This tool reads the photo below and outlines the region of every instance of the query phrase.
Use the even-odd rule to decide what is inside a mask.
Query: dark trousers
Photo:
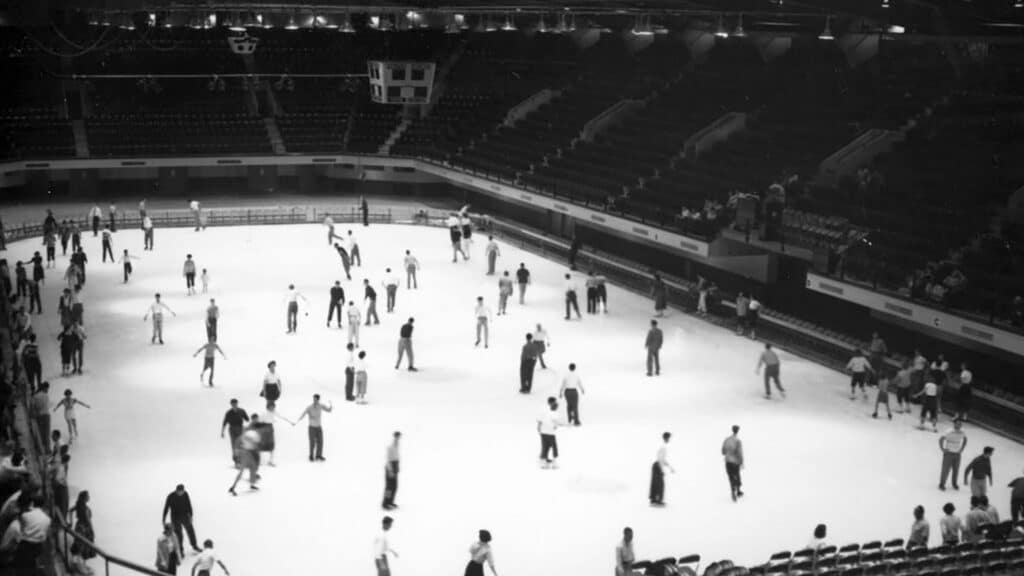
[[[34,360],[29,359],[23,363],[23,367],[26,378],[30,386],[30,390],[34,392],[42,382],[41,377],[41,363],[38,359]]]
[[[653,374],[660,374],[660,359],[659,355],[660,349],[652,348],[647,348],[647,360],[646,364],[647,368],[647,375],[649,376]]]
[[[194,272],[185,274],[186,284],[187,291],[191,292],[194,288],[195,284],[195,273]]]
[[[106,263],[107,255],[109,254],[111,261],[116,261],[112,251],[112,245],[108,242],[102,242],[102,262]]]
[[[379,318],[377,314],[376,307],[376,299],[370,299],[367,309],[366,320],[365,325],[369,326],[371,323],[371,317],[374,324],[379,324]]]
[[[50,414],[37,414],[35,417],[37,427],[40,437],[49,440],[50,438],[50,420],[51,422]]]
[[[323,456],[323,432],[321,427],[315,426],[308,426],[309,448],[309,455],[310,459],[315,458],[320,460]]]
[[[68,243],[70,239],[69,237],[62,237],[60,241],[62,249],[62,255],[66,255],[67,251]]]
[[[238,445],[238,440],[241,436],[243,432],[243,428],[237,428],[229,427],[228,431],[233,461],[237,464],[239,460],[238,455],[236,448]]]
[[[42,313],[40,294],[38,290],[30,290],[29,293],[29,314],[34,312],[40,314]]]
[[[327,322],[328,326],[334,317],[336,310],[338,318],[337,321],[337,326],[341,328],[342,314],[342,305],[341,301],[331,300],[329,306],[329,312]]]
[[[520,392],[531,392],[534,371],[536,363],[536,358],[521,359],[520,374],[521,387]]]
[[[113,213],[109,215],[109,222],[110,228],[112,232],[116,232],[116,219],[114,214]]]
[[[46,259],[48,263],[54,261],[55,261],[55,245],[48,245],[46,248]]]
[[[183,528],[186,533],[187,533],[190,545],[194,549],[198,549],[195,533],[190,517],[180,518],[172,517],[171,520],[174,532],[178,539],[178,543],[184,544],[182,537]]]
[[[132,267],[130,262],[127,261],[123,263],[123,279],[126,284],[132,271]]]
[[[855,393],[856,389],[859,386],[863,392],[864,390],[867,378],[867,372],[854,372],[851,376],[851,380],[850,384],[851,388],[851,395]]]
[[[489,252],[487,258],[488,256],[488,270],[487,275],[494,275],[495,271],[496,264],[497,252]]]
[[[727,462],[725,464],[727,474],[731,488],[737,493],[739,492],[742,485],[739,464]]]
[[[297,318],[298,306],[297,302],[291,302],[288,304],[287,315],[287,332],[293,332],[297,330]]]
[[[72,365],[74,370],[80,372],[83,366],[84,362],[84,344],[80,340],[78,344],[77,344],[72,356]]]
[[[350,401],[354,399],[353,391],[354,385],[354,377],[355,375],[353,367],[345,367],[345,394],[346,400]]]
[[[775,385],[779,392],[785,393],[781,385],[779,375],[779,365],[765,365],[764,379],[765,395],[770,397],[771,395],[770,381],[774,380]]]
[[[651,503],[658,504],[663,503],[664,495],[664,474],[658,462],[652,463],[651,474],[651,478],[649,494],[649,499]]]
[[[952,452],[944,452],[942,461],[940,477],[940,487],[945,487],[946,481],[950,473],[952,473],[952,485],[955,489],[958,488],[958,481],[961,458],[961,454]]]
[[[215,317],[211,319],[207,319],[206,326],[206,332],[208,340],[215,342],[217,339],[217,335],[218,327],[217,325],[218,321]]]
[[[397,288],[397,285],[386,285],[387,305],[387,312],[393,312],[395,304]]]
[[[575,291],[568,291],[565,295],[565,319],[570,319],[570,309],[576,312],[577,318],[581,317],[578,305],[576,293]]]
[[[410,369],[414,367],[414,358],[411,338],[400,338],[398,345],[398,358],[395,365],[396,369],[399,367],[404,355],[408,353],[408,364]]]
[[[416,268],[407,268],[407,289],[418,288],[416,273]]]
[[[385,487],[382,505],[386,507],[389,506],[393,506],[398,487],[398,477],[399,467],[398,462],[393,462],[389,464],[391,474],[386,470],[385,481]]]
[[[99,216],[94,216],[92,219],[92,225],[94,236],[95,238],[98,234],[99,228],[100,227],[101,219]]]
[[[1014,523],[1018,522],[1024,515],[1024,498],[1011,498],[1011,516]]]
[[[541,434],[541,449],[540,458],[547,462],[551,462],[551,456],[556,459],[558,458],[558,452],[556,436],[552,434]]]
[[[154,237],[153,228],[148,228],[150,229],[145,229],[144,234],[144,250],[153,250],[153,241]]]
[[[571,424],[580,425],[578,408],[579,394],[576,389],[566,389],[564,395],[565,395],[567,415],[567,419]]]
[[[596,287],[587,288],[587,311],[589,314],[593,314],[597,313],[598,303],[598,299]]]

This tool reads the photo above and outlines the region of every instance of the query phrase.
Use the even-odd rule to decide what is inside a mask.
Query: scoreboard
[[[376,60],[368,62],[368,74],[372,100],[377,103],[390,104],[425,104],[429,102],[433,85],[435,70],[435,63],[418,61],[383,61]]]

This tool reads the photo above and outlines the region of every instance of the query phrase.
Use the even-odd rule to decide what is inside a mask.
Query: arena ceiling
[[[851,22],[870,22],[885,27],[896,25],[921,34],[1022,36],[1024,32],[1024,0],[640,0],[503,0],[491,3],[478,0],[447,0],[436,2],[402,2],[379,0],[360,0],[352,2],[210,1],[180,0],[41,0],[30,2],[19,0],[0,0],[0,11],[12,22],[38,21],[74,10],[95,12],[256,10],[263,11],[344,11],[352,13],[404,14],[410,11],[433,13],[548,15],[570,13],[596,19],[626,18],[644,15],[673,27],[689,18],[706,19],[722,15],[734,17],[741,14],[752,21],[782,25],[831,16],[838,29]]]

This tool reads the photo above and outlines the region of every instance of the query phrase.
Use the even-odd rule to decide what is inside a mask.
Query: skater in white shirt
[[[486,348],[489,348],[489,325],[491,317],[491,310],[484,302],[483,297],[477,297],[477,302],[474,313],[476,318],[476,341],[474,346],[478,347],[481,341],[481,334],[483,334],[483,340]]]
[[[183,275],[186,281],[186,285],[187,295],[195,295],[195,284],[196,266],[191,254],[187,254],[186,260],[183,265]]]
[[[367,391],[368,377],[366,358],[366,351],[360,351],[355,364],[355,381],[356,389],[355,400],[357,404],[366,404],[365,396]]]
[[[226,356],[217,344],[214,338],[198,348],[192,357],[196,357],[200,352],[204,352],[204,365],[199,377],[201,383],[203,381],[206,371],[209,370],[210,374],[208,384],[211,388],[214,386],[213,381],[214,375],[215,353],[220,353],[222,357],[226,360]]]
[[[123,282],[127,283],[133,271],[133,267],[130,261],[140,259],[140,257],[129,254],[128,250],[124,248],[123,254],[118,262],[123,264]]]
[[[346,247],[353,265],[361,267],[361,258],[358,241],[352,231],[348,230],[347,232]]]
[[[303,294],[296,290],[294,285],[289,285],[286,296],[287,308],[287,333],[295,333],[297,330],[297,318],[299,307],[298,300],[301,299],[308,304],[308,301]]]
[[[342,239],[335,234],[335,224],[333,220],[330,215],[326,215],[324,219],[323,224],[328,228],[327,241],[330,246],[333,242],[334,238]]]
[[[537,428],[541,441],[541,451],[540,455],[541,467],[545,469],[558,468],[558,452],[556,431],[559,426],[563,426],[564,422],[558,416],[558,403],[556,398],[548,397],[546,406],[537,419]]]
[[[585,393],[581,379],[576,372],[576,363],[569,363],[569,373],[563,378],[558,397],[566,399],[567,417],[568,423],[574,426],[580,426],[579,411],[579,396]]]
[[[577,292],[578,292],[576,283],[570,274],[566,273],[565,276],[564,288],[565,302],[565,320],[571,320],[570,309],[574,310],[578,319],[582,319],[578,305]]]
[[[508,271],[504,271],[503,276],[499,280],[499,296],[498,315],[505,315],[507,312],[507,306],[508,298],[513,294],[513,284]]]
[[[472,223],[465,211],[469,206],[463,208],[463,212],[460,213],[459,220],[459,224],[462,236],[462,242],[464,257],[466,260],[470,259],[470,255],[471,247],[474,242],[472,239]]]
[[[865,387],[869,375],[874,373],[874,369],[866,357],[865,352],[859,349],[849,361],[846,368],[851,374],[850,393],[850,399],[853,400],[856,395],[856,389],[858,384],[865,400],[867,399],[867,393]]]
[[[157,292],[154,303],[152,303],[144,317],[144,321],[147,321],[151,315],[153,319],[153,331],[151,343],[156,343],[158,340],[160,345],[164,344],[162,338],[163,316],[163,311],[166,310],[176,317],[176,313],[161,301],[161,296]]]
[[[197,558],[196,562],[193,566],[191,576],[212,576],[212,571],[215,564],[220,566],[226,576],[230,574],[224,563],[215,557],[213,551],[213,541],[208,539],[204,543],[204,548]]]
[[[399,286],[400,280],[397,275],[392,273],[391,268],[386,268],[385,278],[382,283],[386,292],[386,312],[391,314],[394,310],[397,290]]]
[[[348,343],[353,344],[357,349],[359,346],[359,334],[362,315],[361,311],[354,303],[354,301],[349,301],[347,312],[348,326]]]
[[[394,520],[389,516],[385,516],[382,520],[382,531],[375,539],[373,545],[374,558],[377,576],[391,576],[388,558],[389,554],[397,558],[399,554],[389,546],[387,537],[388,533],[392,526]]]
[[[418,259],[411,254],[410,250],[405,250],[404,265],[407,277],[407,289],[418,289],[417,278],[417,272],[420,267]]]
[[[671,432],[664,432],[662,435],[663,442],[657,452],[656,460],[653,464],[649,494],[649,501],[652,506],[664,507],[664,488],[665,490],[664,478],[667,472],[675,472],[667,458],[667,449],[671,436]]]

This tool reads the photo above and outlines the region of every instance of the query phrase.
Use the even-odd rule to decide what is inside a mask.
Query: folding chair
[[[809,559],[804,559],[806,560],[796,561],[790,564],[789,569],[791,576],[795,572],[811,572],[814,568],[814,564],[813,560]]]
[[[807,548],[793,553],[792,558],[793,562],[800,560],[808,559],[812,558],[816,555],[816,551],[811,548]]]
[[[1000,576],[1007,573],[1007,563],[1003,561],[997,561],[989,564],[985,566],[985,574],[996,576]]]
[[[901,537],[896,539],[893,539],[886,542],[883,547],[885,551],[889,551],[893,549],[902,549],[904,546],[904,541]]]
[[[680,557],[677,561],[677,566],[681,568],[684,567],[691,567],[695,572],[699,572],[701,558],[701,554],[690,554]]]
[[[867,543],[866,543],[861,546],[861,550],[862,554],[866,552],[869,552],[882,549],[882,541],[872,541]]]
[[[773,565],[778,564],[784,564],[788,565],[792,557],[792,551],[782,551],[771,555],[769,559],[769,564]]]

